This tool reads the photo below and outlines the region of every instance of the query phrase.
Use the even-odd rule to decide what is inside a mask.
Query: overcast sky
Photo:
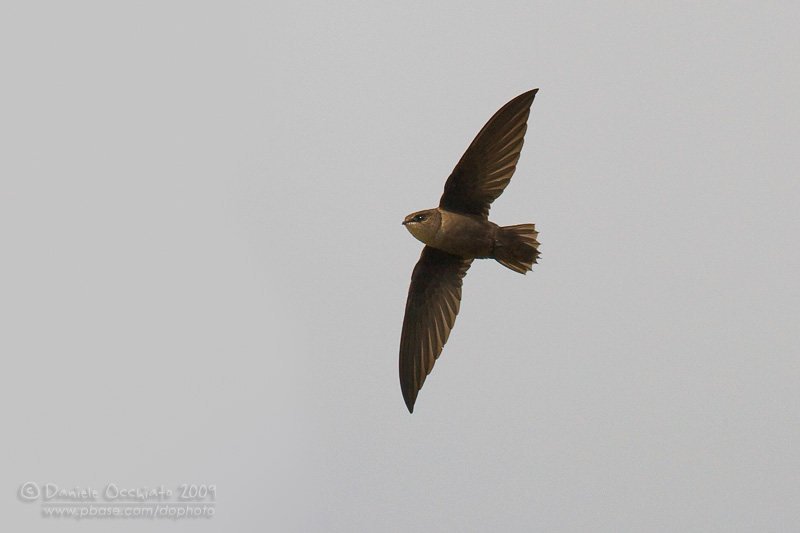
[[[786,2],[85,2],[6,2],[0,10],[0,98],[2,274],[0,284],[3,425],[0,511],[10,531],[593,531],[787,531],[800,525],[800,104],[800,3]],[[490,214],[497,224],[537,223],[543,258],[525,277],[490,261],[476,261],[465,278],[461,312],[447,345],[409,415],[402,400],[397,373],[399,339],[410,275],[422,247],[400,224],[406,214],[437,205],[446,178],[478,130],[508,99],[539,86],[518,171]],[[217,486],[214,517],[178,520],[43,519],[41,499],[25,503],[18,492],[25,482],[69,488]]]

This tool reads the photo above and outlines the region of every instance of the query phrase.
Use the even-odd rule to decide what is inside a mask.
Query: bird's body
[[[425,244],[446,252],[468,258],[487,258],[491,257],[499,226],[479,216],[462,214],[438,208],[435,208],[407,216],[404,224],[412,235]],[[415,222],[414,217],[418,216],[423,212],[426,217],[423,221]]]
[[[496,259],[513,270],[523,273],[531,269],[538,255],[536,238],[538,234],[532,224],[516,226],[502,227],[481,216],[458,213],[439,208],[435,208],[408,215],[403,223],[412,235],[425,244],[439,250],[465,258],[474,259]],[[422,220],[414,220],[420,216],[426,217]],[[527,236],[528,242],[522,240]]]
[[[439,207],[413,213],[405,218],[403,224],[411,234],[426,245],[414,270],[407,302],[400,347],[400,382],[407,408],[412,412],[418,392],[441,352],[452,328],[460,305],[462,280],[473,260],[491,258],[517,272],[525,274],[539,258],[537,234],[533,223],[502,227],[488,220],[489,206],[504,190],[515,170],[524,139],[530,107],[538,88],[516,97],[498,111],[477,135],[447,180]]]

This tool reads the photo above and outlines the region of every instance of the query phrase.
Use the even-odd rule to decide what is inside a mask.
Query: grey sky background
[[[777,2],[403,2],[16,2],[0,7],[2,185],[1,372],[3,522],[16,531],[787,531],[800,524],[800,251],[800,156],[800,3]],[[486,120],[512,96],[539,86],[518,171],[490,215],[499,224],[535,222],[540,232],[542,263],[524,278],[489,260],[475,263],[465,280],[461,311],[450,339],[409,416],[397,380],[397,353],[408,281],[422,246],[399,224],[407,213],[436,206],[448,173]],[[19,502],[17,491],[27,481],[64,487],[217,485],[216,515],[209,520],[53,520],[40,517],[41,504]]]

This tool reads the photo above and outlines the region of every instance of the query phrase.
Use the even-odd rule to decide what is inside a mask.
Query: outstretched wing
[[[418,262],[413,271],[406,307],[400,345],[399,371],[401,387],[405,402],[410,412],[413,412],[414,404],[418,393],[440,354],[454,324],[460,305],[462,280],[472,261],[425,245]]]
[[[477,135],[460,160],[447,180],[439,206],[447,210],[488,217],[490,204],[502,193],[514,173],[524,140],[530,108],[538,89],[534,89],[516,97],[506,104],[491,118]]]

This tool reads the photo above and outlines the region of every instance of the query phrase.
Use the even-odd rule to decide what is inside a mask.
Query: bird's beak
[[[404,220],[402,223],[402,225],[407,225],[408,221],[409,222],[408,220]]]

